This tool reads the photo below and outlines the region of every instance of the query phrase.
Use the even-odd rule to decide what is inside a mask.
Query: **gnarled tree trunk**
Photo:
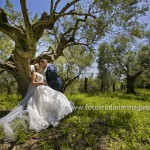
[[[136,94],[135,90],[134,89],[135,78],[131,76],[126,78],[127,83],[126,88],[127,88],[126,93],[129,94]]]
[[[27,89],[31,81],[31,77],[29,67],[29,63],[28,60],[24,59],[20,59],[20,61],[19,59],[16,65],[15,71],[15,75],[14,78],[16,79],[18,86],[19,93],[21,93],[23,97],[25,96]],[[28,67],[26,67],[27,65]]]
[[[30,66],[30,62],[29,60],[31,56],[30,55],[26,55],[22,53],[18,53],[18,52],[22,52],[22,49],[17,50],[19,49],[16,50],[18,51],[14,50],[14,54],[12,60],[13,58],[13,62],[15,65],[16,66],[12,69],[7,71],[16,79],[18,86],[19,90],[18,88],[20,95],[21,93],[24,98],[25,95],[29,85],[31,82]]]
[[[129,94],[136,94],[135,90],[134,89],[134,84],[137,77],[141,74],[142,74],[143,70],[139,70],[133,75],[129,75],[129,73],[126,77],[127,84],[126,87],[127,88],[126,93]]]

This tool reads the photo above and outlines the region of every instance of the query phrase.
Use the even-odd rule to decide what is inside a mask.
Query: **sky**
[[[48,12],[49,12],[50,8],[50,0],[27,0],[27,7],[30,13],[31,12],[35,13],[38,12],[40,14],[45,11]],[[21,10],[20,4],[20,0],[10,0],[11,3],[15,5],[14,6],[15,10],[19,10],[17,11]],[[0,7],[3,7],[5,3],[5,0],[0,0]],[[60,10],[62,8],[63,2],[60,2],[58,6],[58,9],[56,10]],[[63,1],[65,0],[61,0]]]
[[[36,13],[37,12],[40,14],[45,11],[48,12],[49,12],[50,6],[50,0],[27,0],[27,6],[30,12]],[[20,0],[10,0],[13,5],[14,3],[14,8],[19,11],[20,9],[21,11],[20,4]],[[140,20],[143,22],[145,22],[149,24],[149,28],[150,26],[150,20],[149,22],[150,15],[150,11],[145,15],[147,16],[142,17]],[[60,10],[64,4],[63,2],[65,0],[62,0],[62,2],[59,3],[57,11],[58,10]],[[4,8],[3,7],[5,2],[5,0],[0,0],[0,7]],[[150,3],[150,0],[147,1]]]
[[[39,17],[40,16],[42,12],[43,13],[45,11],[49,13],[50,7],[50,0],[27,0],[27,7],[30,13],[31,11],[33,14],[33,15],[38,12]],[[147,23],[148,25],[148,29],[150,29],[150,10],[149,10],[146,15],[147,16],[144,16],[140,18],[140,22]],[[10,1],[14,6],[15,10],[20,11],[21,9],[20,4],[20,0],[10,0]],[[96,75],[98,71],[97,68],[97,64],[95,61],[92,66],[92,70],[91,68],[89,72],[91,73],[94,73]],[[63,1],[59,3],[57,11],[61,9],[64,5],[64,0],[61,0]],[[5,3],[5,0],[0,0],[0,7],[4,8],[3,7]],[[150,3],[150,0],[147,1]],[[66,1],[67,3],[67,0]]]

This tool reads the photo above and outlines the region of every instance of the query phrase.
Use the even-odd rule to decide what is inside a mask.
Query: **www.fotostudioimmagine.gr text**
[[[141,111],[145,110],[150,111],[150,106],[138,106],[124,105],[125,106],[119,105],[102,105],[96,106],[92,105],[88,105],[82,106],[84,105],[80,105],[78,106],[74,106],[74,109],[77,110],[130,110]]]

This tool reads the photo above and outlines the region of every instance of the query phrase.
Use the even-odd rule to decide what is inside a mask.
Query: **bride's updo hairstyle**
[[[39,68],[39,64],[37,63],[35,64],[34,65],[35,71],[37,72]]]
[[[30,65],[31,74],[32,76],[33,72],[37,72],[39,68],[39,64],[37,63],[33,65]]]

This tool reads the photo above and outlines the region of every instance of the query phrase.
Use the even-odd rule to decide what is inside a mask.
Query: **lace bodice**
[[[36,78],[36,82],[40,82],[44,80],[43,74],[42,76],[40,73],[35,73],[37,74]]]

